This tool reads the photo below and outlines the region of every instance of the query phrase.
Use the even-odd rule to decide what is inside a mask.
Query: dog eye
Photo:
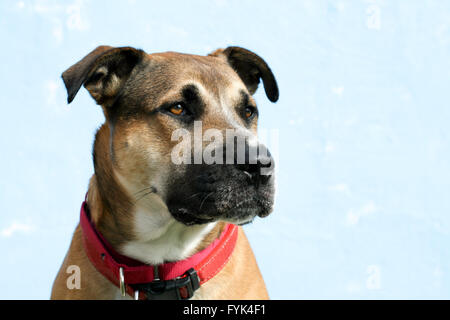
[[[178,116],[183,114],[185,113],[185,109],[181,104],[177,104],[172,106],[167,110],[173,114]]]
[[[245,118],[249,120],[250,119],[254,117],[257,113],[257,109],[255,107],[251,106],[247,106],[244,111]]]

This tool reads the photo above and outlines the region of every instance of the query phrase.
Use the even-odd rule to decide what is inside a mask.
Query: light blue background
[[[0,133],[0,299],[47,299],[55,276],[69,245],[89,178],[93,172],[91,147],[95,130],[104,121],[101,111],[83,88],[70,106],[66,104],[66,94],[59,74],[98,45],[135,46],[150,52],[171,51],[206,54],[221,46],[238,45],[254,51],[264,57],[276,75],[280,89],[280,101],[272,106],[260,89],[256,95],[261,114],[261,128],[278,130],[278,187],[276,210],[270,217],[258,220],[246,229],[273,299],[349,298],[450,298],[450,130],[450,2],[446,1],[231,1],[0,1],[0,102],[1,110]]]

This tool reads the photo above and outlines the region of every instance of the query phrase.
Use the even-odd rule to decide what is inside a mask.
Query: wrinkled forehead
[[[242,100],[244,95],[249,100],[253,101],[247,89],[242,81],[233,69],[224,61],[216,57],[206,56],[201,56],[171,52],[167,52],[148,55],[148,58],[146,66],[147,70],[146,74],[150,75],[150,79],[152,90],[154,94],[153,100],[153,105],[160,105],[168,100],[185,99],[184,95],[191,93],[196,94],[207,103],[216,102],[221,102],[224,107],[235,104]]]

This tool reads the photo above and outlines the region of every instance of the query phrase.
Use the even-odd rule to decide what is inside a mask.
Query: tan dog
[[[265,217],[272,211],[274,194],[273,160],[270,154],[259,152],[264,148],[256,139],[258,110],[252,96],[262,78],[267,97],[274,103],[278,98],[278,88],[270,68],[258,55],[239,47],[220,49],[207,56],[198,56],[171,52],[151,54],[130,47],[116,48],[101,46],[63,73],[69,104],[83,84],[103,110],[106,120],[96,134],[93,151],[95,173],[91,178],[86,200],[92,223],[101,235],[120,254],[150,265],[182,260],[206,248],[221,234],[227,223],[241,225],[252,221],[255,216]],[[196,290],[193,299],[268,299],[267,291],[250,246],[241,227],[239,227],[237,241],[230,258],[220,271]],[[75,231],[69,250],[53,285],[51,299],[111,299],[122,298],[119,288],[100,273],[88,258],[83,242],[83,233],[79,225]],[[195,162],[197,151],[192,147],[186,163],[175,163],[173,150],[181,146],[172,137],[177,130],[190,133],[198,129],[197,121],[201,121],[201,133],[213,129],[225,135],[231,128],[236,137],[226,142],[209,137],[211,154],[220,160],[227,160],[226,164],[216,161],[212,163]],[[79,266],[81,281],[79,288],[68,288],[69,266]],[[244,136],[245,162],[229,164],[228,159],[236,160],[238,146],[234,142]],[[205,146],[208,139],[202,139],[201,147]],[[234,150],[229,152],[231,142]],[[194,164],[188,164],[194,158]]]

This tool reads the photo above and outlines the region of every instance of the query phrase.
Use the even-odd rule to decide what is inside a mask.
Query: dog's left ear
[[[225,49],[219,49],[210,54],[209,56],[224,57],[226,60],[238,74],[252,95],[256,92],[261,78],[262,78],[266,94],[269,100],[273,102],[277,101],[279,97],[279,92],[276,80],[271,70],[265,61],[258,55],[244,48],[233,46],[231,46]]]

